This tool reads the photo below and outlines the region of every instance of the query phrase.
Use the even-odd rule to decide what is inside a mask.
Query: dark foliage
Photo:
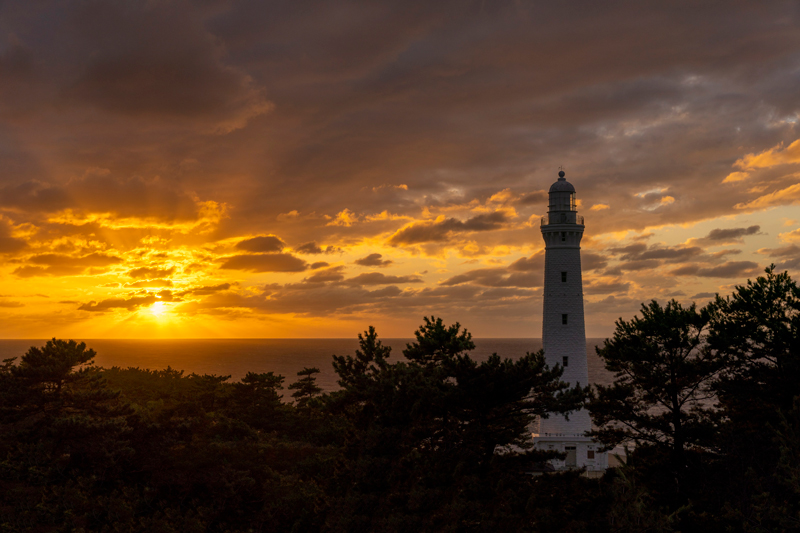
[[[561,368],[548,369],[540,352],[513,361],[494,355],[480,364],[467,355],[475,347],[467,330],[426,317],[398,361],[371,327],[359,337],[360,346],[354,355],[332,357],[341,390],[323,394],[315,381],[318,368],[304,368],[283,395],[284,376],[250,373],[234,384],[225,376],[186,374],[177,370],[101,369],[92,364],[94,352],[81,343],[54,340],[0,366],[0,531],[133,531],[176,532],[209,531],[493,531],[784,531],[800,528],[800,357],[798,353],[800,294],[791,278],[768,269],[766,275],[701,309],[653,302],[642,308],[642,316],[617,323],[616,333],[599,351],[617,382],[593,390],[588,405],[598,426],[595,436],[607,445],[630,442],[626,463],[593,480],[577,472],[531,476],[531,466],[552,456],[532,449],[528,427],[533,417],[550,412],[568,413],[584,405],[585,391],[560,381]]]

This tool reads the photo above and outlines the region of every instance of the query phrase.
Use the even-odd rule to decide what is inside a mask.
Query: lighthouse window
[[[562,232],[561,233],[561,239],[562,241],[566,241],[566,233]]]
[[[568,323],[568,314],[562,314],[562,323],[563,325],[567,325]]]
[[[587,459],[594,459],[595,457],[595,451],[593,450],[588,450],[587,453]]]
[[[561,281],[563,282],[567,282],[567,272],[561,272]]]
[[[562,366],[564,367],[568,367],[568,356],[563,356],[562,359]]]

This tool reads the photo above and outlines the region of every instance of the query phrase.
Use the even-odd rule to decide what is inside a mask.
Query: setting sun
[[[150,313],[154,316],[159,319],[163,319],[165,314],[167,310],[166,304],[161,301],[156,301],[150,308]]]

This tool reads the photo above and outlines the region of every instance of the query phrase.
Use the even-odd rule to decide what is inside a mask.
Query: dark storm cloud
[[[468,232],[490,231],[500,229],[507,220],[507,215],[503,212],[498,211],[493,213],[477,215],[464,221],[453,218],[447,218],[441,221],[421,222],[415,223],[405,227],[398,231],[389,239],[388,244],[395,246],[445,241],[453,234]]]
[[[307,263],[301,259],[288,254],[280,253],[263,253],[265,254],[239,255],[229,257],[224,260],[220,267],[223,269],[242,270],[254,272],[300,272],[306,270],[308,267]]]
[[[388,266],[394,262],[391,260],[382,260],[382,254],[377,253],[373,253],[361,258],[357,259],[353,262],[361,266],[374,267],[384,267]]]
[[[237,249],[253,252],[280,252],[286,247],[285,243],[279,238],[273,235],[268,236],[261,236],[248,239],[241,241],[236,244]]]

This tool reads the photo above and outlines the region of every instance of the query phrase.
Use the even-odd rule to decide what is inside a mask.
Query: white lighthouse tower
[[[545,262],[542,333],[544,354],[548,366],[552,368],[557,364],[563,367],[564,371],[561,379],[574,387],[576,383],[585,388],[588,384],[588,376],[580,252],[580,244],[585,227],[583,217],[577,214],[575,187],[565,179],[565,172],[561,170],[557,181],[550,187],[548,214],[541,219],[541,230],[545,243]],[[543,450],[552,450],[567,454],[565,460],[550,460],[551,466],[557,470],[585,467],[588,473],[604,471],[607,467],[607,453],[599,451],[601,446],[585,435],[592,428],[589,413],[583,409],[569,414],[569,419],[561,415],[553,414],[541,419],[538,433],[533,433],[535,448]]]

